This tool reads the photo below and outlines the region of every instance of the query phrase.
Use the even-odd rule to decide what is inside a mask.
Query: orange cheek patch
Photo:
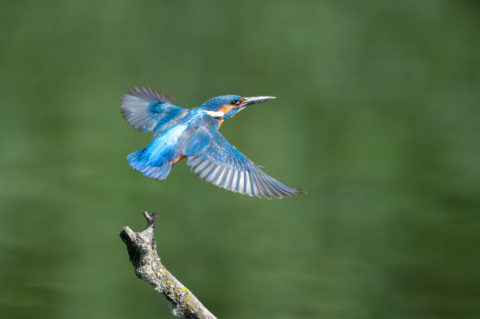
[[[232,110],[232,109],[236,107],[237,106],[231,105],[222,105],[220,109],[218,110],[224,113],[225,114],[226,114]]]

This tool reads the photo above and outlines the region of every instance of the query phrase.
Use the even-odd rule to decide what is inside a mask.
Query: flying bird
[[[230,118],[248,106],[274,99],[270,96],[246,97],[235,95],[228,95],[211,98],[198,107],[191,109],[187,109],[175,106],[167,96],[147,87],[138,87],[131,90],[124,95],[121,102],[121,111],[127,123],[137,130],[145,132],[152,132],[154,137],[150,144],[146,147],[128,155],[127,159],[131,167],[148,177],[163,180],[168,176],[172,166],[185,158],[192,171],[202,179],[224,189],[251,196],[264,197],[269,199],[273,197],[280,198],[303,193],[305,192],[285,185],[264,173],[261,169],[233,146],[220,134],[219,129],[225,119]]]

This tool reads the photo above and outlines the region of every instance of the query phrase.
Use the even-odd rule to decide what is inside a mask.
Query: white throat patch
[[[226,114],[221,111],[213,111],[201,110],[203,111],[210,116],[215,118],[222,117]]]

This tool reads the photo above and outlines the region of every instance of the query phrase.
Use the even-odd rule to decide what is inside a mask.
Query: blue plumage
[[[150,88],[135,88],[126,94],[122,100],[121,110],[127,122],[138,131],[154,132],[154,138],[147,147],[131,154],[127,158],[131,166],[148,177],[159,179],[165,179],[168,175],[172,166],[182,159],[187,158],[187,163],[195,174],[204,180],[224,189],[252,196],[271,198],[272,196],[279,198],[303,193],[303,191],[286,186],[266,174],[256,165],[231,145],[218,131],[224,119],[232,117],[247,106],[269,100],[274,97],[242,97],[235,95],[222,96],[213,98],[196,108],[188,110],[173,105],[165,96]]]
[[[141,172],[146,176],[151,178],[160,179],[165,179],[168,175],[172,166],[171,161],[161,159],[160,161],[151,162],[145,152],[146,149],[142,149],[128,155],[127,159],[132,167],[137,170]]]

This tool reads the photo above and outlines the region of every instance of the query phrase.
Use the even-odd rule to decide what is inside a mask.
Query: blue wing
[[[188,157],[188,164],[194,173],[204,180],[222,188],[235,192],[252,196],[271,198],[272,196],[280,198],[303,193],[303,191],[289,187],[279,182],[265,173],[256,165],[244,155],[233,147],[219,132],[215,126],[211,125],[207,125],[198,128],[197,132],[191,135],[185,144],[182,154]]]
[[[138,87],[133,89],[123,96],[121,104],[121,111],[128,124],[129,124],[137,130],[147,132],[152,131],[155,133],[163,131],[179,122],[182,119],[188,114],[188,110],[175,106],[170,102],[166,96],[151,88]]]

